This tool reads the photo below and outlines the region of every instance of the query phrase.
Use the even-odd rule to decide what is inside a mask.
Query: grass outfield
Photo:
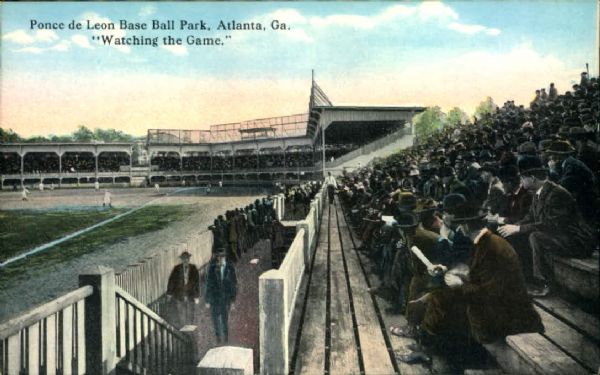
[[[0,290],[6,281],[30,277],[35,274],[43,273],[46,267],[64,262],[87,253],[93,252],[103,247],[134,236],[164,228],[172,222],[180,220],[192,214],[192,208],[185,206],[148,206],[126,216],[39,253],[22,260],[6,266],[0,269]],[[53,230],[54,219],[44,222],[46,226],[36,228],[39,233],[48,232]],[[40,237],[33,228],[30,232],[33,236]],[[42,243],[48,242],[44,239]],[[4,242],[2,248],[4,249]]]
[[[99,209],[46,211],[36,210],[16,210],[0,211],[0,262],[23,252],[57,239],[115,216],[126,210],[120,209]]]

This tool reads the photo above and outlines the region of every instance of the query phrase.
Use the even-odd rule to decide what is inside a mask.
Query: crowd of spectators
[[[472,123],[444,129],[425,140],[376,164],[346,175],[340,181],[340,198],[347,207],[362,244],[360,250],[372,259],[381,284],[370,290],[390,302],[389,313],[404,313],[409,324],[401,327],[389,327],[393,335],[417,338],[424,345],[399,359],[407,362],[428,361],[427,351],[432,348],[466,348],[466,342],[489,343],[509,335],[526,332],[542,332],[544,328],[530,298],[561,292],[552,269],[555,256],[586,258],[598,247],[598,165],[600,158],[598,126],[600,118],[598,80],[583,73],[580,82],[563,95],[558,95],[553,83],[547,91],[539,89],[528,109],[509,101],[487,116]],[[423,255],[431,264],[421,261]]]
[[[151,159],[151,166],[157,166],[159,171],[171,171],[173,172],[181,170],[181,160],[178,153],[168,153],[162,154],[158,153],[160,154],[153,155]]]
[[[288,220],[300,220],[305,218],[310,208],[310,203],[314,197],[319,191],[322,185],[320,181],[309,181],[299,185],[290,186],[278,185],[280,192],[284,194],[285,200],[285,215]]]
[[[260,239],[271,239],[273,235],[272,227],[276,217],[273,205],[273,201],[269,196],[260,200],[256,198],[255,202],[246,206],[226,211],[224,215],[219,215],[209,227],[213,234],[213,252],[225,250],[229,259],[235,262],[249,249],[253,247]]]
[[[121,167],[130,165],[130,157],[127,153],[121,152],[104,152],[99,154],[98,159],[98,166],[99,172],[117,172],[121,170]]]
[[[361,146],[355,143],[334,144],[325,144],[325,159],[328,161],[332,161],[342,156],[359,148]]]
[[[211,171],[211,160],[210,156],[206,155],[197,155],[195,156],[184,156],[182,160],[183,171]]]
[[[31,173],[35,174],[48,173],[59,173],[59,156],[55,153],[44,153],[36,152],[34,153],[27,153],[24,157],[23,163],[23,167],[24,173]]]
[[[85,152],[81,153],[68,152],[63,154],[59,163],[59,156],[54,153],[46,153],[32,152],[26,154],[23,163],[24,173],[42,174],[45,173],[58,173],[59,169],[63,173],[95,172],[95,158],[93,154]],[[119,153],[105,152],[98,155],[98,168],[99,172],[118,172],[122,166],[129,166],[129,155],[125,153]],[[5,153],[0,155],[0,174],[16,174],[20,173],[21,164],[21,159],[19,155],[15,153]]]
[[[16,153],[0,153],[0,174],[19,174],[21,167],[21,160],[20,156]]]
[[[69,152],[62,155],[61,165],[62,171],[67,173],[84,172],[91,172],[95,171],[95,156],[91,153],[73,153]]]

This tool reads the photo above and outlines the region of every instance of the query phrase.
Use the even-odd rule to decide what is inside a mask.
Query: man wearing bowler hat
[[[584,221],[573,197],[565,188],[548,180],[547,170],[543,168],[541,160],[535,156],[524,156],[518,162],[523,188],[533,193],[533,202],[527,215],[516,224],[509,224],[499,227],[498,231],[504,238],[519,235],[527,236],[532,255],[533,265],[533,276],[539,288],[529,291],[534,296],[544,296],[550,293],[550,287],[554,277],[551,265],[553,261],[552,254],[567,257],[589,257],[595,243],[592,230]]]
[[[196,266],[190,263],[191,255],[187,250],[180,254],[181,264],[175,266],[169,277],[167,289],[167,300],[175,303],[170,306],[175,309],[174,314],[177,318],[176,326],[182,326],[193,322],[194,312],[194,305],[199,303],[200,290],[199,285],[199,272]]]
[[[205,297],[206,307],[211,309],[211,314],[214,326],[215,333],[218,344],[223,340],[226,344],[228,341],[228,317],[230,308],[232,308],[237,294],[237,280],[235,268],[227,260],[225,249],[219,249],[216,254],[210,262],[206,276],[206,288]]]

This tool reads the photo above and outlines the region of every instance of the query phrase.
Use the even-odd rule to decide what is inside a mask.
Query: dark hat
[[[518,179],[519,175],[517,167],[514,165],[505,165],[500,168],[498,172],[498,177],[499,177],[501,181],[512,180]]]
[[[452,222],[458,224],[464,223],[470,221],[474,221],[483,219],[487,214],[486,210],[481,207],[475,203],[475,199],[470,201],[466,201],[462,204],[458,205],[454,210],[454,213],[452,218]]]
[[[540,152],[545,152],[550,146],[553,141],[550,139],[544,139],[539,142],[539,148],[538,148]]]
[[[439,173],[438,173],[440,177],[449,177],[455,175],[455,171],[454,168],[447,166],[443,166],[445,167],[440,168]]]
[[[584,137],[583,138],[587,137],[590,133],[585,128],[581,127],[572,127],[570,130],[570,135],[569,133],[570,138],[576,139],[580,138]]]
[[[445,196],[439,209],[443,212],[454,215],[455,209],[460,206],[465,204],[467,201],[463,194],[456,193],[452,193]]]
[[[415,209],[417,205],[417,200],[414,194],[410,192],[401,192],[400,195],[398,204],[398,208],[402,210],[404,210],[411,211]]]
[[[414,213],[410,212],[403,211],[398,213],[393,217],[396,221],[398,226],[402,228],[413,228],[417,226],[419,222],[417,217]]]
[[[181,259],[190,259],[192,255],[192,254],[187,251],[185,251],[181,253],[179,257]]]
[[[225,248],[218,248],[215,253],[216,256],[219,257],[224,257],[226,256],[226,252]]]
[[[552,154],[570,154],[574,152],[575,150],[568,141],[555,141],[550,144],[550,146],[546,151],[547,153]]]
[[[545,170],[543,167],[541,159],[539,157],[530,155],[523,155],[518,158],[517,163],[518,168],[521,175],[526,174],[537,171]]]
[[[524,154],[535,155],[537,150],[536,147],[535,143],[534,143],[530,141],[526,141],[526,142],[521,143],[518,148],[518,153],[520,154]]]

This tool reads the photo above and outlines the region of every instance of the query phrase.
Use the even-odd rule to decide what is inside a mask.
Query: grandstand
[[[277,182],[288,184],[321,178],[326,161],[334,160],[375,140],[402,129],[411,129],[407,125],[415,115],[423,111],[423,107],[391,107],[335,106],[313,79],[307,113],[251,120],[235,123],[213,125],[207,130],[165,129],[148,129],[144,150],[148,155],[148,164],[134,167],[132,154],[136,145],[132,143],[34,143],[0,144],[0,188],[5,189],[40,183],[73,186],[92,186],[97,181],[102,184],[123,184],[131,186],[146,186],[150,184],[199,185],[221,182],[227,185],[271,185]],[[406,131],[406,138],[412,137],[410,131]]]

